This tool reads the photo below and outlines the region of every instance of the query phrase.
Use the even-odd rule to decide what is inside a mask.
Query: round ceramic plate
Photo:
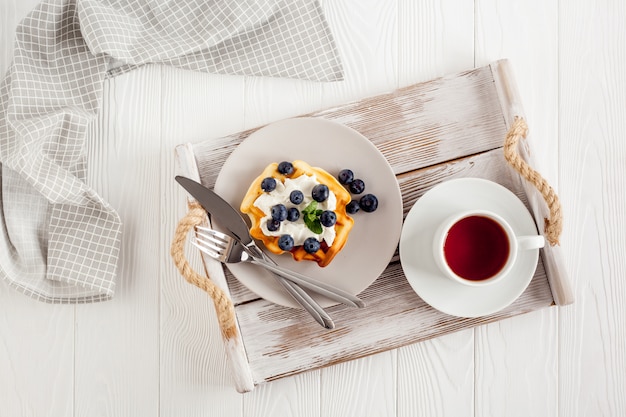
[[[397,247],[402,227],[403,210],[401,193],[394,173],[385,158],[369,140],[349,127],[338,123],[316,118],[296,118],[279,121],[266,126],[253,133],[236,148],[225,162],[213,189],[238,210],[251,182],[272,162],[302,160],[313,166],[319,167],[336,176],[341,169],[350,168],[357,178],[363,179],[366,185],[365,193],[372,193],[379,198],[379,207],[373,214],[360,211],[353,216],[355,223],[345,246],[327,267],[321,268],[315,262],[307,261],[297,262],[288,254],[279,255],[269,254],[280,265],[334,286],[355,295],[367,288],[386,268]],[[265,299],[284,306],[299,307],[269,272],[257,266],[241,263],[227,265],[235,277],[253,292]],[[310,293],[324,308],[337,303],[317,294]]]
[[[473,209],[491,210],[504,218],[518,235],[537,235],[536,226],[529,212],[519,198],[506,188],[491,181],[475,178],[462,178],[446,181],[436,186],[423,195],[411,209],[405,220],[400,241],[400,259],[405,274],[414,291],[429,305],[447,314],[462,317],[476,317],[491,314],[505,308],[520,296],[530,283],[537,265],[539,249],[520,251],[516,263],[510,273],[501,281],[489,286],[473,287],[454,282],[443,275],[435,264],[432,251],[432,239],[438,225],[447,217],[457,212]]]

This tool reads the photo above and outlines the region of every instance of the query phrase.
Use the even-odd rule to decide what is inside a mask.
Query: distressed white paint
[[[120,279],[122,288],[113,302],[99,306],[53,306],[33,302],[0,283],[0,415],[215,416],[424,415],[469,416],[487,415],[616,416],[626,415],[626,360],[623,354],[626,336],[624,211],[624,171],[625,91],[626,5],[619,0],[502,2],[494,0],[388,0],[367,3],[344,0],[323,0],[322,5],[340,45],[349,80],[331,85],[301,85],[297,82],[206,75],[167,69],[142,71],[111,83],[98,123],[90,132],[90,181],[111,199],[128,220]],[[332,107],[475,66],[480,67],[501,58],[510,58],[531,130],[530,140],[538,168],[558,190],[565,210],[565,226],[561,248],[577,301],[571,306],[545,309],[348,362],[263,384],[247,395],[237,394],[211,304],[206,295],[180,278],[167,255],[176,222],[185,212],[185,194],[173,180],[175,145],[219,137],[277,119]],[[16,24],[39,0],[0,0],[0,71],[8,67]],[[130,183],[146,188],[134,197],[122,183],[133,176]],[[138,167],[121,169],[118,159]],[[197,254],[191,263],[201,268]]]

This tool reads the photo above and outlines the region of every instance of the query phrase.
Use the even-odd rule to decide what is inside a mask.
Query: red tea
[[[444,245],[444,255],[448,265],[456,275],[468,280],[478,281],[490,278],[497,274],[505,265],[509,256],[510,245],[506,232],[499,223],[490,218],[478,215],[463,218],[453,225],[448,232]]]

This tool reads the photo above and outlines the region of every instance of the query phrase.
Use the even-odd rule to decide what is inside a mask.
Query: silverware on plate
[[[202,205],[204,209],[226,229],[227,234],[240,244],[249,255],[255,255],[258,259],[262,259],[269,263],[274,263],[254,242],[249,233],[248,226],[241,216],[232,206],[213,191],[188,178],[178,176],[174,178]],[[330,317],[317,302],[313,299],[301,288],[296,284],[276,274],[277,279],[293,298],[319,323],[326,328],[334,328],[334,323]],[[360,307],[364,306],[362,301],[355,297],[355,304]]]
[[[269,262],[266,258],[262,258],[246,250],[246,248],[235,239],[223,233],[204,227],[197,227],[196,239],[192,243],[199,249],[209,256],[224,263],[232,263],[247,262],[261,266],[278,275],[294,283],[346,305],[353,307],[364,307],[364,303],[358,298],[346,292],[328,284],[313,279],[305,275],[292,271]]]

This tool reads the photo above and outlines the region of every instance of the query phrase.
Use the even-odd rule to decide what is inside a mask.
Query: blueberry
[[[352,200],[351,202],[346,205],[346,209],[347,213],[352,214],[354,214],[358,212],[360,208],[359,206],[359,202],[356,200]]]
[[[320,202],[322,202],[326,200],[329,196],[329,190],[327,186],[323,184],[318,184],[313,187],[312,192],[312,197],[315,201]]]
[[[302,203],[304,199],[304,194],[299,190],[295,190],[290,193],[290,202],[297,205]]]
[[[278,172],[284,175],[288,176],[292,174],[294,169],[292,163],[287,161],[284,161],[279,163],[278,168]]]
[[[366,212],[372,212],[376,210],[378,206],[378,201],[377,197],[372,194],[367,194],[360,198],[359,205],[362,210]]]
[[[289,208],[287,212],[287,220],[293,222],[299,219],[300,215],[300,213],[298,209],[294,207],[290,208]]]
[[[285,220],[286,219],[288,214],[287,211],[286,207],[282,204],[276,204],[278,205],[274,205],[271,209],[271,218],[280,222]]]
[[[312,254],[318,251],[321,247],[320,242],[316,239],[312,237],[310,237],[305,240],[303,244],[303,247],[306,252]]]
[[[276,180],[271,177],[267,177],[262,181],[261,186],[262,190],[266,192],[270,192],[273,191],[276,187]]]
[[[339,172],[338,177],[337,177],[340,183],[345,185],[350,183],[353,181],[354,177],[353,171],[349,169],[344,169]]]
[[[278,241],[278,247],[284,251],[290,251],[294,246],[294,240],[291,235],[283,234],[285,235],[281,235]]]
[[[363,180],[359,179],[354,179],[349,185],[350,192],[354,194],[359,194],[363,192],[365,188],[365,184]]]
[[[323,226],[327,227],[331,227],[335,225],[336,221],[336,214],[332,211],[328,210],[324,210],[320,216],[320,221]]]
[[[267,227],[268,231],[272,232],[277,231],[280,227],[281,222],[274,219],[268,219],[267,222]]]

